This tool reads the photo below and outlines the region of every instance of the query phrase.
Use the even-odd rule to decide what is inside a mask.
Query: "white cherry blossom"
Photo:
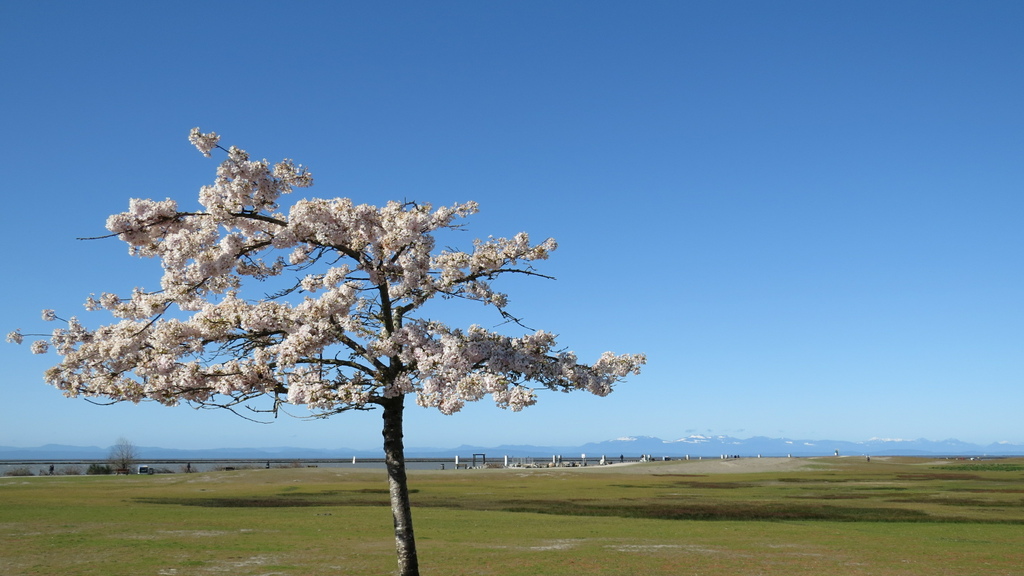
[[[383,409],[385,445],[392,481],[404,486],[401,428],[404,397],[412,396],[419,405],[452,415],[468,403],[489,397],[500,407],[517,411],[538,402],[538,390],[584,391],[604,397],[628,375],[637,374],[646,360],[642,354],[617,355],[607,352],[590,365],[563,349],[551,332],[526,330],[497,332],[476,325],[461,329],[431,319],[422,308],[437,297],[473,300],[492,308],[498,320],[511,319],[508,296],[493,286],[507,275],[541,276],[532,263],[547,259],[558,246],[552,238],[534,243],[527,233],[475,241],[468,251],[435,248],[435,233],[462,229],[464,220],[480,209],[474,201],[436,208],[427,203],[389,201],[381,207],[357,203],[347,198],[282,200],[295,189],[310,187],[314,181],[306,168],[288,159],[275,164],[251,159],[244,150],[219,146],[220,136],[194,128],[188,138],[206,157],[216,148],[226,151],[213,183],[199,190],[199,210],[183,211],[175,200],[130,199],[127,211],[108,217],[107,230],[127,244],[131,255],[159,260],[164,271],[158,288],[135,287],[129,294],[104,293],[86,298],[85,310],[112,315],[113,322],[89,329],[76,318],[31,345],[32,353],[57,352],[62,361],[45,373],[45,380],[68,396],[103,397],[119,401],[235,407],[245,405],[275,413],[283,403],[307,406],[316,416],[376,407]],[[396,510],[405,507],[395,535],[406,529],[408,506],[394,499]],[[412,539],[398,538],[399,557],[408,559]],[[8,342],[21,343],[25,336],[18,329],[6,335]],[[42,311],[44,321],[60,320],[55,310]],[[399,562],[405,575],[415,573],[413,564]]]

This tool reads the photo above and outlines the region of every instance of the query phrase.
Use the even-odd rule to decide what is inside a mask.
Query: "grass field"
[[[904,458],[822,458],[672,462],[579,469],[412,471],[410,478],[422,574],[439,575],[838,575],[1024,575],[1024,459],[970,462]],[[364,575],[392,574],[396,565],[384,471],[322,468],[294,468],[145,476],[0,477],[0,575],[22,575]]]

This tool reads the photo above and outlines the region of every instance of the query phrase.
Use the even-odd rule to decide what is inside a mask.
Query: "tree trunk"
[[[383,403],[383,426],[384,446],[389,485],[391,507],[393,513],[399,576],[419,576],[418,563],[412,520],[405,464],[403,437],[404,394],[394,398],[386,399]]]

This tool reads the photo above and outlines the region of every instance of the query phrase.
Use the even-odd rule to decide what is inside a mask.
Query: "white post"
[[[352,464],[356,464],[356,458],[354,455],[352,459]]]
[[[508,455],[505,455],[504,458],[504,466],[506,469],[509,465],[509,459]]]

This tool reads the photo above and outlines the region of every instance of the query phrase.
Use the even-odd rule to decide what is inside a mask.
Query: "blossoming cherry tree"
[[[184,403],[233,409],[266,398],[262,409],[276,413],[282,404],[303,404],[321,417],[356,409],[380,409],[400,575],[419,574],[405,471],[402,424],[406,397],[449,415],[489,394],[498,406],[517,411],[536,402],[538,389],[584,390],[604,397],[628,374],[637,374],[646,357],[605,353],[591,364],[581,363],[575,354],[560,348],[551,332],[523,330],[512,336],[475,325],[462,329],[429,319],[422,307],[436,297],[480,301],[520,328],[506,309],[507,296],[493,287],[493,282],[504,275],[539,275],[530,263],[547,258],[557,245],[552,239],[532,244],[527,234],[475,241],[471,250],[437,249],[435,233],[461,228],[462,220],[478,211],[474,201],[435,209],[429,204],[393,201],[381,206],[357,205],[347,198],[298,200],[282,208],[283,195],[314,184],[308,169],[288,159],[272,165],[235,147],[221,148],[218,134],[193,129],[189,140],[208,158],[216,148],[226,153],[212,185],[200,188],[198,209],[184,210],[173,200],[131,199],[128,211],[111,216],[106,224],[109,233],[128,243],[130,255],[160,259],[164,271],[158,290],[135,289],[129,296],[106,293],[86,299],[87,311],[106,311],[117,321],[91,329],[74,317],[30,348],[37,354],[53,349],[63,360],[45,372],[45,380],[69,396],[101,397],[117,401],[155,401],[168,405]],[[20,343],[25,335],[15,330],[7,340]],[[45,310],[43,320],[58,320],[54,310]]]

